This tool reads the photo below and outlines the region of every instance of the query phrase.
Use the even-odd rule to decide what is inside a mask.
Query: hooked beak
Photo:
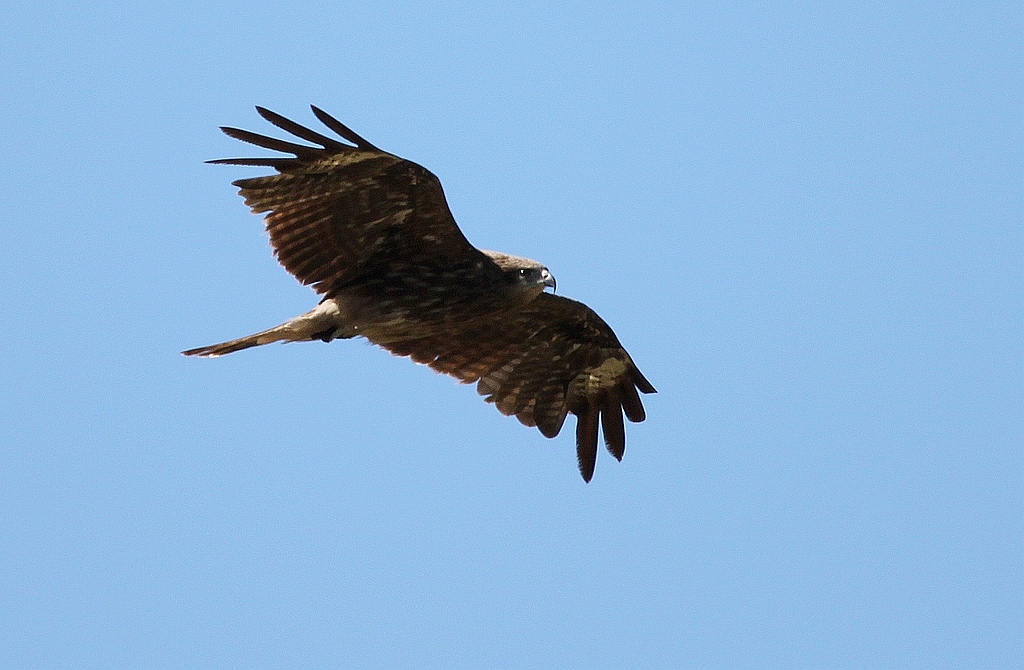
[[[541,277],[543,281],[543,287],[550,287],[554,292],[556,289],[556,281],[547,268],[544,268],[541,273]]]

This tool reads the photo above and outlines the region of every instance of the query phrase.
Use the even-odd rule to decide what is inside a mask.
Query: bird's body
[[[316,308],[277,327],[236,340],[186,351],[185,355],[216,356],[276,341],[322,341],[360,336],[396,354],[408,357],[467,383],[478,382],[478,391],[502,411],[552,437],[558,433],[568,412],[578,415],[577,452],[582,476],[589,482],[595,464],[599,415],[609,451],[620,460],[624,449],[623,410],[630,421],[643,421],[644,411],[637,392],[654,393],[606,323],[585,305],[543,291],[555,284],[548,269],[534,260],[474,248],[462,234],[449,211],[439,180],[423,167],[378,149],[314,106],[313,111],[322,122],[352,144],[342,143],[259,107],[260,114],[279,127],[320,147],[296,144],[233,128],[223,128],[228,135],[266,148],[291,153],[295,157],[219,160],[214,163],[273,166],[279,174],[236,181],[246,202],[256,214],[266,212],[267,229],[278,260],[304,284],[310,284],[324,297]]]

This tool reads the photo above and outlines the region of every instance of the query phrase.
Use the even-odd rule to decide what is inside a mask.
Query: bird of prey
[[[590,482],[596,464],[599,426],[609,453],[621,461],[625,446],[623,414],[634,423],[646,419],[639,393],[656,393],[622,346],[610,327],[587,305],[544,291],[556,283],[546,266],[526,258],[474,248],[460,231],[449,209],[439,179],[424,167],[375,147],[334,118],[313,105],[314,116],[346,142],[329,137],[258,106],[258,113],[273,125],[316,146],[286,141],[231,127],[221,128],[230,137],[290,156],[214,160],[209,163],[272,167],[278,174],[234,181],[253,213],[266,213],[265,223],[277,260],[304,285],[310,285],[323,297],[315,309],[268,330],[234,340],[184,351],[184,355],[214,357],[267,343],[342,339],[360,336],[398,356],[405,356],[465,383],[477,383],[477,391],[504,413],[552,438],[560,432],[568,412],[577,416],[576,439],[578,466],[584,480]]]

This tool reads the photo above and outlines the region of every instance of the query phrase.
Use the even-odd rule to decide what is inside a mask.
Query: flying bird
[[[476,383],[478,392],[501,411],[550,438],[558,435],[569,412],[577,416],[576,443],[580,474],[589,483],[596,464],[599,426],[609,452],[620,461],[626,448],[623,414],[633,423],[646,419],[639,393],[656,393],[605,322],[585,304],[544,291],[556,284],[547,267],[534,260],[473,247],[456,224],[437,177],[422,166],[379,149],[314,105],[314,116],[346,142],[329,137],[259,106],[257,112],[273,125],[316,146],[286,141],[231,127],[220,128],[230,137],[289,156],[213,160],[209,163],[271,167],[277,174],[233,181],[253,213],[262,213],[277,260],[304,285],[310,285],[323,298],[315,308],[282,324],[256,334],[183,352],[187,356],[215,357],[267,343],[344,339],[360,336],[398,356],[405,356],[465,383]]]

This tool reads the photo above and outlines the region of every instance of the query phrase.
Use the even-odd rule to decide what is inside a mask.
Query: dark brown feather
[[[625,448],[625,435],[622,412],[622,405],[617,386],[606,394],[601,412],[602,431],[606,448],[617,460],[621,461]]]
[[[294,158],[231,158],[229,159],[216,159],[204,161],[208,164],[231,165],[249,166],[270,167],[279,170],[281,170],[294,162]]]
[[[324,150],[278,139],[241,129],[230,127],[221,127],[222,132],[233,138],[258,146],[280,152],[293,154],[299,158],[307,160],[315,159],[318,153]]]
[[[298,137],[315,143],[328,150],[338,151],[345,150],[349,146],[290,120],[283,116],[265,108],[257,105],[256,110],[263,118],[278,127]]]
[[[369,150],[380,151],[378,148],[360,136],[345,125],[318,107],[311,105],[311,109],[314,114],[322,123],[345,139],[353,143],[360,148]]]
[[[537,397],[534,413],[537,426],[545,437],[553,438],[560,432],[568,413],[564,388],[556,382],[547,384],[541,391]]]
[[[649,394],[657,393],[656,389],[653,386],[636,367],[633,367],[631,376],[632,382],[642,393]]]
[[[598,429],[598,419],[599,413],[596,407],[590,406],[578,418],[576,433],[576,440],[578,464],[581,475],[587,483],[592,479],[596,464]]]
[[[635,423],[644,421],[646,417],[644,409],[635,384],[627,382],[621,383],[619,387],[621,394],[622,405],[627,417],[630,421]],[[646,394],[654,391],[645,391]]]

